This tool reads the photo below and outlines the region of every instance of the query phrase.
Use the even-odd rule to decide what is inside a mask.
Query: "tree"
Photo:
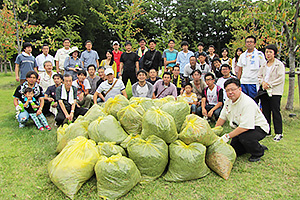
[[[270,0],[266,1],[259,1],[253,2],[249,0],[245,1],[236,1],[231,5],[236,9],[232,12],[223,13],[229,16],[230,21],[229,22],[234,28],[232,32],[236,40],[241,39],[249,32],[259,37],[258,41],[260,46],[264,46],[269,43],[277,43],[281,51],[286,46],[288,52],[289,70],[290,68],[289,77],[289,92],[286,107],[287,111],[293,109],[295,79],[295,59],[299,46],[297,42],[300,38],[298,22],[299,16],[299,6],[300,0],[278,0],[274,1]]]
[[[15,30],[16,44],[17,44],[15,48],[17,49],[18,54],[20,54],[22,50],[24,39],[30,35],[35,33],[39,31],[41,27],[29,24],[29,18],[32,13],[33,15],[33,11],[31,10],[31,6],[39,2],[36,0],[4,0],[4,6],[2,7],[6,7],[10,10],[12,10],[14,18]]]
[[[15,35],[14,17],[12,11],[7,8],[7,5],[3,5],[3,7],[0,11],[0,36],[1,34],[0,41],[0,56],[1,68],[1,72],[3,72],[3,67],[6,74],[7,72],[7,64],[9,65],[11,72],[12,70],[11,64],[9,61],[15,53],[16,52],[15,45],[15,40],[14,33]]]
[[[141,4],[144,2],[140,0],[132,0],[132,2],[130,3],[124,2],[124,4],[120,3],[119,7],[113,7],[110,5],[106,5],[107,10],[106,13],[102,13],[98,11],[94,8],[91,8],[91,11],[97,14],[102,21],[104,21],[104,23],[108,28],[112,34],[116,34],[123,45],[123,47],[126,41],[130,41],[133,45],[133,49],[137,48],[137,44],[135,38],[134,38],[137,33],[141,32],[141,28],[134,27],[134,25],[137,20],[140,16],[144,14],[144,10],[141,8]]]

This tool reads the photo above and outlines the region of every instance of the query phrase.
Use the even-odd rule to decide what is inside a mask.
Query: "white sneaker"
[[[273,140],[276,142],[278,142],[283,138],[283,134],[276,134]]]

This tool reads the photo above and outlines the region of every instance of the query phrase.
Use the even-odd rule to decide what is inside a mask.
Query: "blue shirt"
[[[83,69],[82,65],[82,61],[78,58],[75,60],[74,59],[72,56],[68,56],[70,57],[67,57],[64,64],[65,74],[68,74],[72,75],[74,81],[75,80],[77,79],[77,72],[73,72],[75,71],[69,69],[71,66],[71,68],[75,68],[77,64],[80,69],[79,70]]]
[[[97,67],[97,62],[96,62],[99,58],[98,53],[94,50],[89,50],[91,51],[85,50],[86,51],[82,52],[80,59],[81,60],[84,62],[84,69],[87,70],[87,67],[91,64],[95,65],[96,69]]]
[[[167,50],[164,50],[162,58],[166,58],[166,61],[172,61],[176,59],[177,57],[178,51],[174,49],[175,50],[171,51],[169,49],[165,49]],[[170,63],[166,66],[170,67],[174,67],[176,64],[176,62],[172,63]]]
[[[19,54],[16,59],[15,64],[19,64],[20,75],[20,79],[26,79],[26,74],[30,71],[34,71],[34,67],[35,69],[37,66],[34,56],[30,55],[27,54],[23,52],[24,53]]]
[[[184,69],[185,65],[189,64],[189,60],[191,56],[194,56],[194,53],[193,52],[188,50],[188,52],[186,54],[182,51],[179,52],[177,56],[177,60],[176,64],[179,64],[180,69],[180,73],[182,74],[184,73]]]

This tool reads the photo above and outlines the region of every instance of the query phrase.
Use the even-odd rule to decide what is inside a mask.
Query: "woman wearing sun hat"
[[[78,48],[79,47],[74,46],[69,54],[69,55],[66,59],[64,65],[65,73],[68,74],[72,75],[73,80],[76,80],[77,78],[77,71],[81,70],[83,69],[82,62],[79,57],[80,52]]]

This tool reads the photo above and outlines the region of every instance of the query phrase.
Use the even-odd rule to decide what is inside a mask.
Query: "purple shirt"
[[[153,87],[155,88],[153,89],[156,95],[156,98],[163,98],[169,95],[173,95],[176,99],[177,95],[177,91],[176,86],[172,83],[171,82],[167,88],[166,88],[162,79],[161,80],[157,80]]]

